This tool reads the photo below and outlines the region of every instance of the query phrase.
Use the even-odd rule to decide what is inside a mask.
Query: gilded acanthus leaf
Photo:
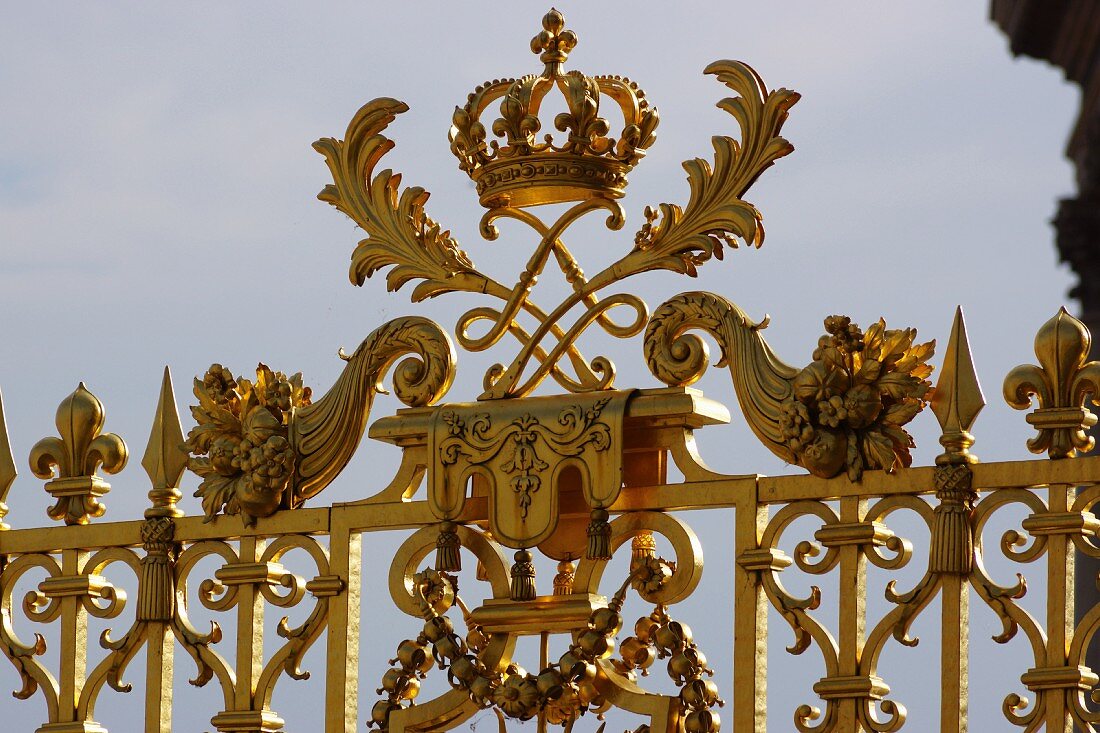
[[[433,404],[445,394],[453,380],[455,371],[455,353],[450,339],[436,324],[422,317],[403,317],[386,323],[367,336],[351,356],[337,382],[317,401],[296,411],[290,425],[289,438],[297,460],[292,483],[292,505],[297,505],[324,489],[345,467],[361,441],[375,394],[385,391],[379,382],[388,370],[401,356],[412,355],[397,365],[393,378],[395,395],[406,405],[419,407]]]
[[[656,210],[646,207],[646,223],[636,236],[634,249],[623,261],[630,273],[656,269],[667,269],[694,276],[699,265],[713,257],[722,258],[723,245],[737,246],[738,238],[759,248],[764,237],[760,212],[741,197],[764,170],[794,149],[780,134],[790,108],[798,101],[800,94],[784,89],[768,92],[762,80],[750,67],[738,61],[719,61],[708,66],[704,73],[714,74],[739,95],[719,101],[718,106],[736,117],[741,130],[742,143],[725,136],[715,136],[712,140],[715,150],[714,165],[698,158],[684,163],[690,187],[690,197],[686,208],[662,202]]]
[[[387,277],[388,289],[395,291],[411,280],[424,280],[414,290],[412,298],[417,301],[446,292],[464,289],[454,278],[461,273],[473,273],[473,264],[451,236],[423,211],[430,194],[422,188],[414,186],[398,192],[401,176],[388,168],[375,175],[374,170],[380,159],[395,145],[381,133],[396,116],[408,109],[403,102],[382,97],[365,104],[350,122],[343,141],[322,137],[313,147],[324,156],[333,177],[333,183],[325,186],[317,198],[331,204],[355,221],[368,235],[353,251],[350,278],[358,286],[380,269],[393,266]]]
[[[792,381],[798,370],[780,361],[760,334],[767,322],[755,323],[738,307],[721,296],[704,292],[689,292],[677,296],[658,307],[650,320],[644,339],[645,357],[650,370],[659,380],[671,386],[688,386],[699,380],[707,369],[709,358],[707,345],[698,335],[688,332],[697,329],[709,332],[723,349],[718,365],[729,367],[742,411],[757,437],[774,453],[785,461],[796,463],[796,456],[785,443],[780,426],[781,416],[780,405],[791,396]]]

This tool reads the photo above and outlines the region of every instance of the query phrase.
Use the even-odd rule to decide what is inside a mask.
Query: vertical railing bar
[[[344,512],[334,510],[330,514],[330,571],[344,579],[346,586],[343,592],[330,599],[326,662],[325,733],[355,733],[358,729],[358,702],[359,626],[361,591],[361,533],[352,531]]]
[[[146,678],[145,733],[172,733],[174,666],[175,640],[168,623],[161,621],[148,621],[146,628]]]
[[[940,730],[946,733],[965,733],[968,729],[969,675],[969,624],[970,580],[976,551],[972,513],[977,496],[973,489],[972,464],[978,460],[969,454],[968,447],[972,442],[967,432],[946,430],[940,442],[948,449],[939,459],[935,479],[938,503],[934,510],[934,521],[930,538],[929,569],[941,594],[941,693]]]
[[[838,676],[852,678],[860,674],[860,665],[865,639],[867,578],[866,569],[866,556],[860,544],[844,544],[839,549],[839,601]],[[857,733],[862,730],[859,715],[859,706],[864,701],[859,697],[841,697],[837,702],[837,722],[835,730],[845,733]],[[854,496],[840,500],[840,523],[854,525],[862,522],[866,513],[867,501]]]
[[[240,586],[238,591],[241,595],[237,602],[236,668],[237,674],[234,707],[236,711],[247,711],[251,709],[257,681],[262,669],[263,661],[264,601],[257,584],[247,583]],[[242,537],[240,541],[240,563],[257,563],[266,541],[253,537]]]
[[[76,722],[78,701],[86,676],[88,619],[80,594],[69,593],[60,598],[61,630],[59,647],[60,651],[58,722]],[[81,574],[89,553],[81,550],[70,549],[62,551],[61,576],[76,578]]]
[[[1046,614],[1047,640],[1047,659],[1044,666],[1048,668],[1065,665],[1074,630],[1075,603],[1074,596],[1075,554],[1070,533],[1054,533],[1047,537],[1047,593]],[[1071,733],[1073,729],[1067,694],[1061,689],[1056,689],[1045,695],[1046,705],[1045,716],[1047,733]],[[1064,484],[1051,484],[1048,490],[1048,511],[1053,514],[1067,513],[1072,506],[1076,491],[1075,486]]]
[[[941,574],[941,704],[940,729],[942,733],[965,733],[968,729],[969,614],[970,587],[965,576],[954,574]]]
[[[734,585],[733,700],[733,733],[766,733],[767,679],[767,642],[768,602],[757,572],[752,571],[734,562]],[[739,559],[746,553],[757,549],[767,521],[768,505],[759,503],[759,482],[755,482],[752,491],[741,496],[735,507],[735,558]]]

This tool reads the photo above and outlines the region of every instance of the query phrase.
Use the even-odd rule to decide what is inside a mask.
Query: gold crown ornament
[[[644,157],[646,149],[653,144],[659,119],[657,108],[650,106],[641,87],[623,76],[587,76],[578,71],[563,71],[563,66],[578,41],[576,34],[565,27],[563,15],[554,8],[542,18],[542,31],[531,40],[531,48],[545,65],[542,73],[487,82],[476,88],[463,107],[456,107],[449,138],[460,168],[475,181],[481,204],[488,208],[521,207],[586,200],[594,197],[622,198],[630,171]],[[537,135],[543,127],[538,115],[542,101],[555,87],[562,93],[568,110],[554,117],[554,128],[565,135],[557,143],[549,133],[539,142]],[[609,98],[621,108],[625,124],[617,138],[609,137],[610,123],[600,115],[601,100]],[[500,116],[491,123],[492,134],[503,141],[487,140],[486,126],[480,121],[485,110],[498,99]]]
[[[389,124],[409,107],[394,98],[377,98],[364,105],[349,123],[344,139],[323,138],[313,145],[325,157],[334,179],[318,196],[352,218],[366,234],[352,253],[351,280],[358,285],[383,269],[391,291],[414,281],[413,301],[459,292],[482,295],[497,303],[474,307],[460,315],[454,331],[458,345],[468,352],[485,352],[509,336],[519,341],[519,352],[486,370],[481,400],[525,397],[550,378],[570,394],[613,390],[615,366],[606,356],[586,357],[576,343],[589,327],[596,328],[617,339],[640,335],[649,320],[649,307],[635,293],[604,291],[640,273],[664,269],[694,276],[700,266],[741,242],[759,247],[764,239],[761,213],[742,197],[762,172],[794,148],[779,133],[799,94],[785,89],[769,90],[757,73],[743,62],[721,59],[703,70],[733,93],[717,103],[740,127],[740,141],[724,135],[713,136],[714,160],[695,158],[683,162],[691,195],[683,206],[665,202],[644,208],[637,233],[621,242],[618,258],[595,273],[587,274],[569,246],[568,228],[586,214],[605,212],[607,229],[618,232],[628,220],[622,204],[628,174],[654,142],[659,116],[637,84],[620,76],[589,76],[562,68],[578,40],[558,11],[551,8],[530,46],[544,64],[542,73],[480,85],[454,113],[449,138],[460,167],[475,183],[484,212],[478,231],[487,242],[498,239],[497,219],[513,219],[533,229],[539,239],[521,271],[508,283],[477,267],[446,227],[429,217],[424,208],[430,194],[420,186],[402,186],[401,175],[380,164],[394,143],[383,134]],[[531,298],[537,281],[556,265],[571,291],[552,308],[542,308]],[[541,136],[540,107],[554,88],[563,96],[565,110],[552,123],[561,134]],[[624,125],[614,137],[601,109],[613,105],[621,110]],[[572,204],[544,219],[530,208],[547,204]],[[491,104],[499,107],[500,116],[490,124],[481,120]]]

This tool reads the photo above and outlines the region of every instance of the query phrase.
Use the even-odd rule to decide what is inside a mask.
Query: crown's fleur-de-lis
[[[578,42],[577,35],[571,30],[565,29],[563,15],[553,7],[542,19],[543,30],[531,39],[531,51],[540,55],[540,60],[549,66],[560,65],[566,61],[569,53],[575,48]]]
[[[2,393],[0,396],[0,531],[10,528],[3,520],[9,510],[5,500],[17,474],[16,468],[8,436],[3,407]]]
[[[1027,415],[1027,422],[1038,430],[1038,435],[1028,441],[1028,449],[1035,453],[1047,452],[1051,459],[1074,457],[1078,451],[1088,453],[1094,446],[1094,440],[1085,430],[1097,423],[1097,416],[1084,407],[1086,399],[1091,393],[1094,405],[1100,392],[1100,361],[1085,362],[1091,346],[1091,336],[1086,326],[1067,312],[1064,307],[1039,329],[1035,339],[1035,353],[1040,365],[1022,365],[1015,368],[1005,377],[1004,395],[1007,402],[1016,409],[1029,409],[1032,395],[1037,398],[1040,407]]]
[[[92,517],[101,517],[107,509],[98,499],[109,491],[110,485],[95,473],[100,466],[108,474],[115,474],[125,467],[128,456],[127,446],[121,437],[113,433],[101,433],[105,417],[103,405],[81,382],[75,391],[63,400],[57,410],[55,422],[60,437],[47,437],[35,444],[31,450],[30,463],[34,475],[47,481],[45,488],[57,501],[47,512],[50,517],[71,524],[87,524]]]

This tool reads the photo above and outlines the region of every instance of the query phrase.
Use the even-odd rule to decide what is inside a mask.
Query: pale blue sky
[[[464,301],[413,305],[378,279],[357,290],[347,282],[347,263],[358,236],[348,220],[314,198],[328,172],[309,143],[321,136],[340,136],[357,107],[375,96],[398,96],[412,107],[388,131],[398,145],[386,162],[434,193],[427,212],[451,229],[475,261],[505,281],[515,275],[532,242],[511,227],[492,245],[476,237],[480,206],[445,142],[451,111],[478,82],[540,69],[526,46],[547,7],[541,4],[346,4],[212,3],[175,7],[95,2],[67,5],[6,4],[0,28],[0,381],[21,474],[11,492],[9,522],[17,527],[44,525],[46,497],[25,466],[30,445],[53,431],[54,406],[83,379],[107,406],[107,427],[126,437],[134,457],[108,497],[108,521],[140,517],[147,489],[140,465],[163,364],[172,365],[181,409],[189,402],[189,380],[217,360],[244,374],[259,360],[288,372],[301,370],[318,393],[329,386],[342,366],[335,355],[396,314],[426,314],[450,326]],[[786,86],[804,94],[784,131],[797,150],[766,173],[747,197],[763,211],[768,235],[762,250],[729,252],[724,261],[708,263],[696,282],[668,274],[646,278],[639,287],[652,306],[683,289],[715,289],[758,317],[771,314],[770,341],[782,358],[799,366],[808,360],[826,315],[845,312],[865,326],[879,317],[945,343],[956,303],[964,306],[977,365],[990,405],[977,423],[975,452],[988,461],[1024,457],[1029,427],[1000,401],[1000,381],[1011,366],[1030,360],[1033,332],[1064,303],[1072,278],[1057,264],[1050,221],[1058,198],[1072,193],[1072,169],[1061,156],[1079,95],[1051,66],[1010,58],[1003,38],[987,20],[987,3],[938,1],[910,5],[854,2],[560,3],[580,42],[568,65],[591,74],[620,72],[638,81],[662,112],[657,144],[631,177],[627,227],[616,234],[584,226],[573,248],[589,272],[629,245],[645,204],[687,199],[681,159],[710,155],[709,136],[737,133],[733,120],[713,106],[727,91],[700,71],[717,58],[750,62],[771,87]],[[727,472],[791,472],[758,444],[736,415],[730,428],[709,428],[699,437],[707,460]],[[345,475],[320,500],[347,500],[371,494],[397,460],[389,447],[365,445]],[[819,658],[790,663],[777,645],[772,670],[804,690],[774,699],[774,730],[788,729],[793,706],[811,699]],[[702,600],[721,604],[727,515],[695,518],[714,564]],[[622,386],[652,386],[637,344],[592,341],[587,351],[615,357]],[[507,342],[486,357],[462,355],[452,400],[474,398],[485,367],[514,353]],[[1019,670],[976,675],[974,714],[993,717]],[[395,638],[364,649],[363,708],[367,711]],[[20,731],[41,723],[41,702],[17,703],[0,690],[0,712]],[[130,730],[137,700],[104,692],[100,721]],[[929,412],[916,420],[917,463],[929,463],[937,451],[935,421]],[[723,685],[729,685],[728,621],[707,632]],[[315,706],[296,703],[288,681],[274,704],[291,724],[306,725]],[[918,652],[890,653],[887,671],[904,678],[936,648],[927,642]],[[735,405],[726,373],[716,370],[701,383],[709,395]],[[395,616],[382,596],[371,615],[410,635],[416,622]],[[924,688],[888,678],[903,701],[918,702]],[[213,707],[213,689],[180,697]],[[0,663],[0,688],[15,688],[15,675]],[[911,730],[931,729],[911,706]],[[178,719],[201,730],[209,714]],[[388,414],[397,403],[384,397],[374,415]],[[995,659],[976,647],[976,669]]]

